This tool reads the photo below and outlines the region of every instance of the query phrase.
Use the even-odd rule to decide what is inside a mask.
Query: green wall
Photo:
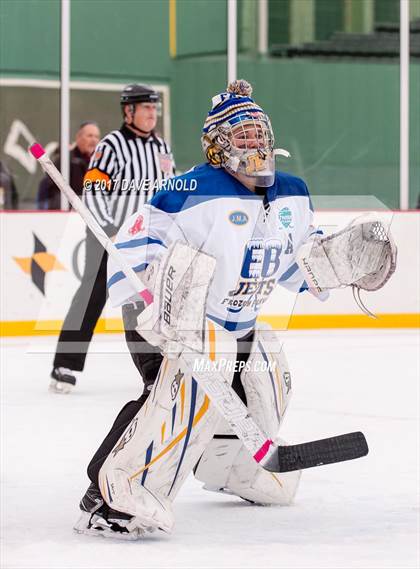
[[[288,44],[290,39],[289,34],[290,8],[290,0],[268,0],[269,16],[270,14],[268,31],[269,37],[269,45],[276,44]]]
[[[334,32],[342,31],[344,26],[344,3],[336,1],[332,3],[330,0],[317,0],[315,7],[315,38],[318,40],[328,40],[332,36]]]
[[[380,0],[375,2],[375,20],[378,22],[399,22],[400,14],[400,4],[399,0]]]
[[[226,21],[227,7],[226,0],[176,0],[177,43],[176,54],[180,57],[203,54],[221,53],[225,53],[227,48],[227,25]]]
[[[286,60],[240,58],[238,75],[251,81],[254,86],[254,97],[271,117],[277,146],[288,149],[292,155],[291,160],[280,159],[277,167],[304,177],[314,195],[375,196],[388,207],[398,208],[399,198],[399,68],[395,63],[354,62],[334,63],[300,59]],[[200,145],[200,132],[213,95],[225,88],[226,83],[225,58],[214,57],[175,62],[172,89],[172,109],[173,145],[178,165],[182,170],[203,160]],[[420,100],[420,64],[411,64],[411,205],[414,206],[419,190],[420,170],[419,135],[420,115],[419,107],[415,102]],[[366,201],[359,197],[346,203],[361,208]],[[184,89],[182,85],[189,85],[189,89]]]
[[[59,2],[55,0],[0,0],[0,69],[3,73],[11,75],[28,74],[34,75],[49,76],[58,74],[59,64],[59,25],[60,15]]]
[[[169,40],[169,17],[168,0],[71,0],[71,68],[73,78],[111,79],[116,81],[137,78],[159,81],[167,81],[170,73]],[[59,41],[60,9],[60,0],[0,0],[0,69],[4,74],[13,75],[26,74],[45,77],[57,77],[59,72],[60,45]]]

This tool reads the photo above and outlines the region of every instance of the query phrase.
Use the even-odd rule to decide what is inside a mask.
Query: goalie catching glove
[[[343,230],[326,237],[319,237],[303,245],[298,251],[296,261],[304,276],[309,289],[319,294],[326,290],[349,286],[370,291],[378,290],[386,283],[395,271],[396,265],[397,249],[390,234],[378,219],[369,220],[364,216],[355,220]]]

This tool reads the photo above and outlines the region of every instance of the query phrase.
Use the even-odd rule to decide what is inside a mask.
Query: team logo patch
[[[103,151],[99,150],[101,151],[96,151],[94,155],[94,161],[98,161],[102,156],[103,155]]]
[[[281,223],[284,228],[292,228],[292,214],[291,210],[287,207],[283,207],[279,212],[279,219]]]
[[[283,378],[287,389],[287,393],[289,393],[291,389],[291,377],[290,372],[284,372],[283,374]]]
[[[244,212],[238,211],[233,211],[229,216],[229,221],[234,224],[237,225],[241,226],[246,224],[247,223],[249,219],[248,215]]]
[[[136,431],[137,426],[138,418],[135,418],[130,425],[128,429],[124,434],[117,446],[114,448],[112,452],[114,457],[122,450],[123,450],[126,445],[133,437]]]
[[[173,170],[173,161],[172,154],[168,154],[158,153],[159,162],[160,166],[162,172],[166,174],[172,174]]]
[[[144,217],[140,214],[136,219],[133,225],[129,228],[128,232],[131,236],[135,235],[144,229],[144,224],[143,226],[144,221]]]
[[[175,400],[179,390],[181,381],[184,376],[184,375],[179,368],[178,372],[175,376],[173,381],[171,385],[171,392],[172,400]]]

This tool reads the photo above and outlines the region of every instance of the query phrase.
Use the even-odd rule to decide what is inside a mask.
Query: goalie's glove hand
[[[376,219],[369,219],[366,215],[354,221],[343,230],[326,237],[317,236],[303,245],[298,251],[296,261],[304,276],[309,288],[321,293],[325,290],[349,286],[371,291],[378,290],[387,282],[395,270],[397,249],[389,233],[385,229],[382,223]]]
[[[364,250],[360,254],[361,257],[370,255],[372,260],[372,265],[366,270],[366,274],[352,283],[353,287],[369,291],[376,291],[383,287],[390,278],[396,269],[397,255],[397,248],[388,228],[388,232],[381,222],[376,220],[371,222],[362,223],[363,239]]]

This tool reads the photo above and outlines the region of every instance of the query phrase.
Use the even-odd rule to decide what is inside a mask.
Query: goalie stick
[[[267,471],[278,473],[304,469],[359,458],[368,454],[368,445],[362,432],[349,433],[315,441],[292,445],[277,445],[265,435],[250,415],[247,408],[239,397],[218,371],[213,370],[211,376],[203,372],[194,371],[194,377],[206,393],[215,404],[232,429],[253,457],[255,461]],[[195,355],[191,353],[182,353],[181,357],[193,368]]]
[[[207,374],[193,373],[199,384],[215,405],[219,412],[228,422],[235,433],[250,452],[257,463],[268,471],[280,473],[350,460],[365,456],[368,452],[368,447],[363,433],[357,432],[299,444],[285,446],[276,444],[264,434],[249,414],[246,407],[230,385],[218,374],[212,374],[210,379]],[[141,282],[131,266],[126,263],[112,242],[80,199],[66,182],[41,145],[36,143],[29,148],[30,152],[67,198],[73,207],[81,216],[108,253],[120,266],[129,281],[145,302],[149,305],[153,298],[149,290],[141,287]],[[187,362],[191,365],[195,354],[184,355]]]
[[[39,163],[44,171],[47,173],[57,186],[64,194],[73,207],[80,215],[95,236],[107,252],[121,267],[124,273],[134,289],[148,305],[153,301],[153,297],[148,289],[144,287],[134,271],[125,261],[119,253],[111,240],[106,234],[88,209],[74,191],[69,184],[67,184],[62,175],[50,159],[43,148],[38,142],[29,147],[29,150],[32,155]]]

